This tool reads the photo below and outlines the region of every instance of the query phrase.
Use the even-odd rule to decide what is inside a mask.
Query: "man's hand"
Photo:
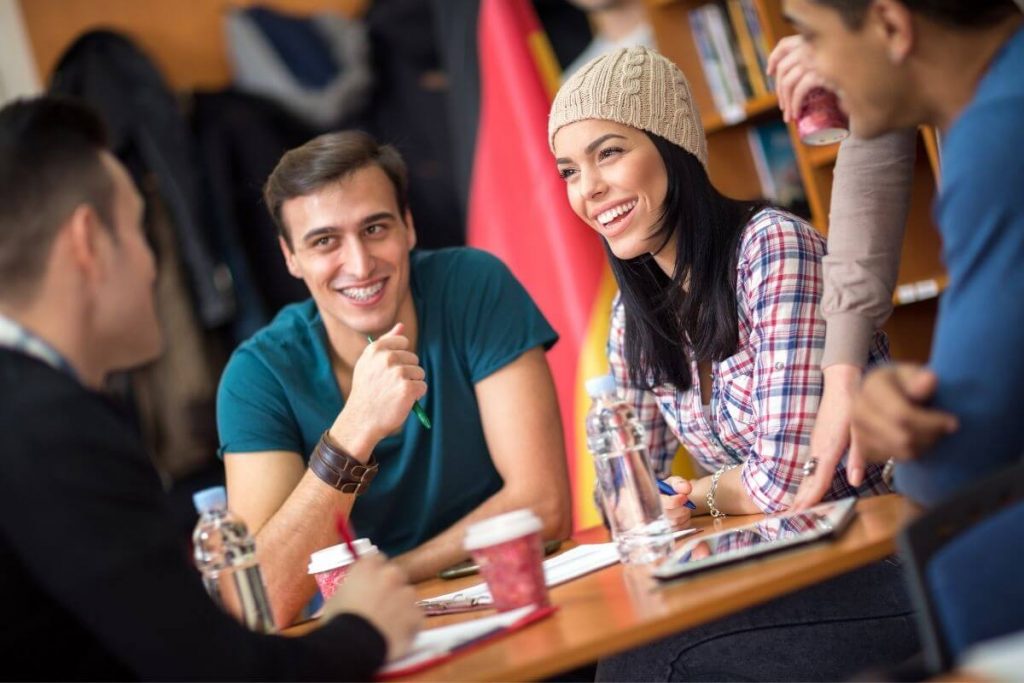
[[[687,480],[678,476],[671,476],[664,480],[678,493],[673,496],[661,494],[661,502],[666,517],[673,528],[678,529],[685,527],[691,518],[691,510],[685,505],[692,490],[692,484]]]
[[[426,394],[425,372],[418,364],[418,357],[409,350],[410,342],[403,334],[404,326],[399,322],[393,329],[366,347],[354,367],[351,391],[340,414],[331,429],[331,436],[341,443],[350,444],[354,433],[362,437],[353,448],[368,451],[381,439],[400,428],[408,417],[414,402]]]
[[[862,368],[847,363],[828,366],[824,371],[824,389],[811,437],[809,457],[817,460],[817,466],[813,474],[804,478],[792,504],[793,509],[804,509],[818,503],[830,488],[836,468],[850,444],[850,424],[853,400],[862,375]],[[863,478],[864,466],[862,461],[854,462],[851,456],[847,462],[847,477],[852,486],[859,486]]]
[[[923,406],[934,395],[938,380],[933,372],[922,366],[911,364],[895,364],[875,370],[868,374],[854,402],[852,414],[853,451],[850,457],[872,462],[882,462],[891,457],[901,460],[912,459],[918,456],[942,437],[955,431],[959,427],[955,415]]]
[[[798,115],[802,101],[808,92],[815,87],[827,87],[823,79],[807,65],[805,52],[806,46],[802,37],[798,35],[791,35],[780,40],[769,56],[767,67],[768,75],[775,79],[777,99],[785,121],[794,120]]]
[[[422,610],[415,605],[416,594],[403,572],[396,564],[387,562],[382,555],[372,554],[359,559],[349,571],[343,582],[325,605],[323,614],[325,621],[344,613],[356,614],[370,622],[383,636],[387,644],[387,659],[392,660],[402,656],[407,652],[422,623],[424,616]]]

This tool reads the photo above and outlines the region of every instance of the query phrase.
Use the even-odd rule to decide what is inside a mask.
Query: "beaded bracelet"
[[[735,463],[721,466],[712,476],[711,483],[706,496],[706,502],[710,516],[716,519],[728,516],[719,510],[715,504],[715,497],[719,480],[723,474],[727,471],[737,467]]]

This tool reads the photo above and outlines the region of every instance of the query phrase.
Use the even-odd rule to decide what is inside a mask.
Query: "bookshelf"
[[[708,17],[723,16],[731,23],[739,16],[730,4],[745,3],[754,12],[765,42],[770,46],[793,31],[782,15],[781,0],[647,0],[647,9],[659,50],[677,63],[690,82],[693,98],[702,116],[708,140],[709,174],[718,189],[731,197],[752,198],[767,195],[763,162],[754,148],[752,131],[762,131],[772,123],[777,127],[782,118],[773,93],[755,95],[749,81],[743,89],[747,97],[740,103],[732,102],[723,107],[725,81],[732,80],[732,92],[736,93],[735,72],[731,77],[709,51]],[[928,358],[938,299],[948,281],[940,257],[940,239],[930,214],[939,175],[938,145],[933,131],[921,129],[912,187],[912,195],[897,287],[894,293],[894,312],[886,327],[894,359],[923,362]],[[822,234],[827,234],[833,172],[838,146],[812,147],[800,142],[793,124],[789,125],[789,141],[806,198],[802,211]],[[743,62],[743,54],[750,56],[749,47],[740,49],[742,31],[751,39],[754,30],[748,25],[743,29],[732,28],[733,63]],[[718,5],[721,10],[708,10],[708,5]]]

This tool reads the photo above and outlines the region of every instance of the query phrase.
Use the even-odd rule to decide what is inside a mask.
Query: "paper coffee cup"
[[[356,558],[353,558],[346,544],[343,543],[319,550],[311,554],[308,569],[308,574],[313,575],[324,599],[329,599],[342,581]],[[360,557],[378,552],[377,547],[367,538],[355,539],[353,544]]]
[[[849,119],[841,109],[836,95],[828,90],[818,87],[809,91],[802,101],[797,119],[797,131],[802,143],[810,145],[829,145],[840,141],[849,136]]]
[[[472,525],[468,528],[464,546],[478,565],[492,596],[497,611],[506,611],[532,604],[542,606],[550,604],[543,569],[543,551],[541,537],[542,522],[532,511],[526,509],[495,516]]]

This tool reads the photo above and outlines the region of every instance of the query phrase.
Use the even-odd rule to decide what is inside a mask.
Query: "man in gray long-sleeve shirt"
[[[854,398],[860,384],[872,335],[885,323],[893,310],[892,297],[897,279],[910,198],[917,134],[913,128],[895,131],[871,140],[852,136],[842,143],[834,171],[828,251],[823,263],[824,289],[822,308],[827,325],[826,342],[822,362],[825,384],[810,455],[819,459],[819,470],[805,481],[794,503],[800,507],[816,503],[829,486],[828,475],[850,445],[850,417]],[[863,474],[864,460],[854,447],[847,464],[851,483],[858,484]],[[922,412],[946,425],[949,417],[922,408]]]
[[[819,461],[815,473],[805,478],[793,506],[804,507],[817,503],[830,487],[835,468],[850,446],[850,419],[853,400],[862,377],[873,336],[892,313],[892,295],[898,275],[901,247],[908,213],[916,144],[916,130],[908,127],[870,140],[852,135],[841,144],[835,165],[828,234],[828,253],[823,260],[824,293],[821,310],[826,321],[826,340],[822,361],[824,389],[808,456]],[[805,94],[812,88],[826,85],[817,73],[807,67],[804,39],[799,35],[783,38],[769,57],[769,70],[776,78],[779,101],[786,120],[793,118]],[[859,484],[863,476],[863,462],[854,453],[846,465],[850,483]]]

